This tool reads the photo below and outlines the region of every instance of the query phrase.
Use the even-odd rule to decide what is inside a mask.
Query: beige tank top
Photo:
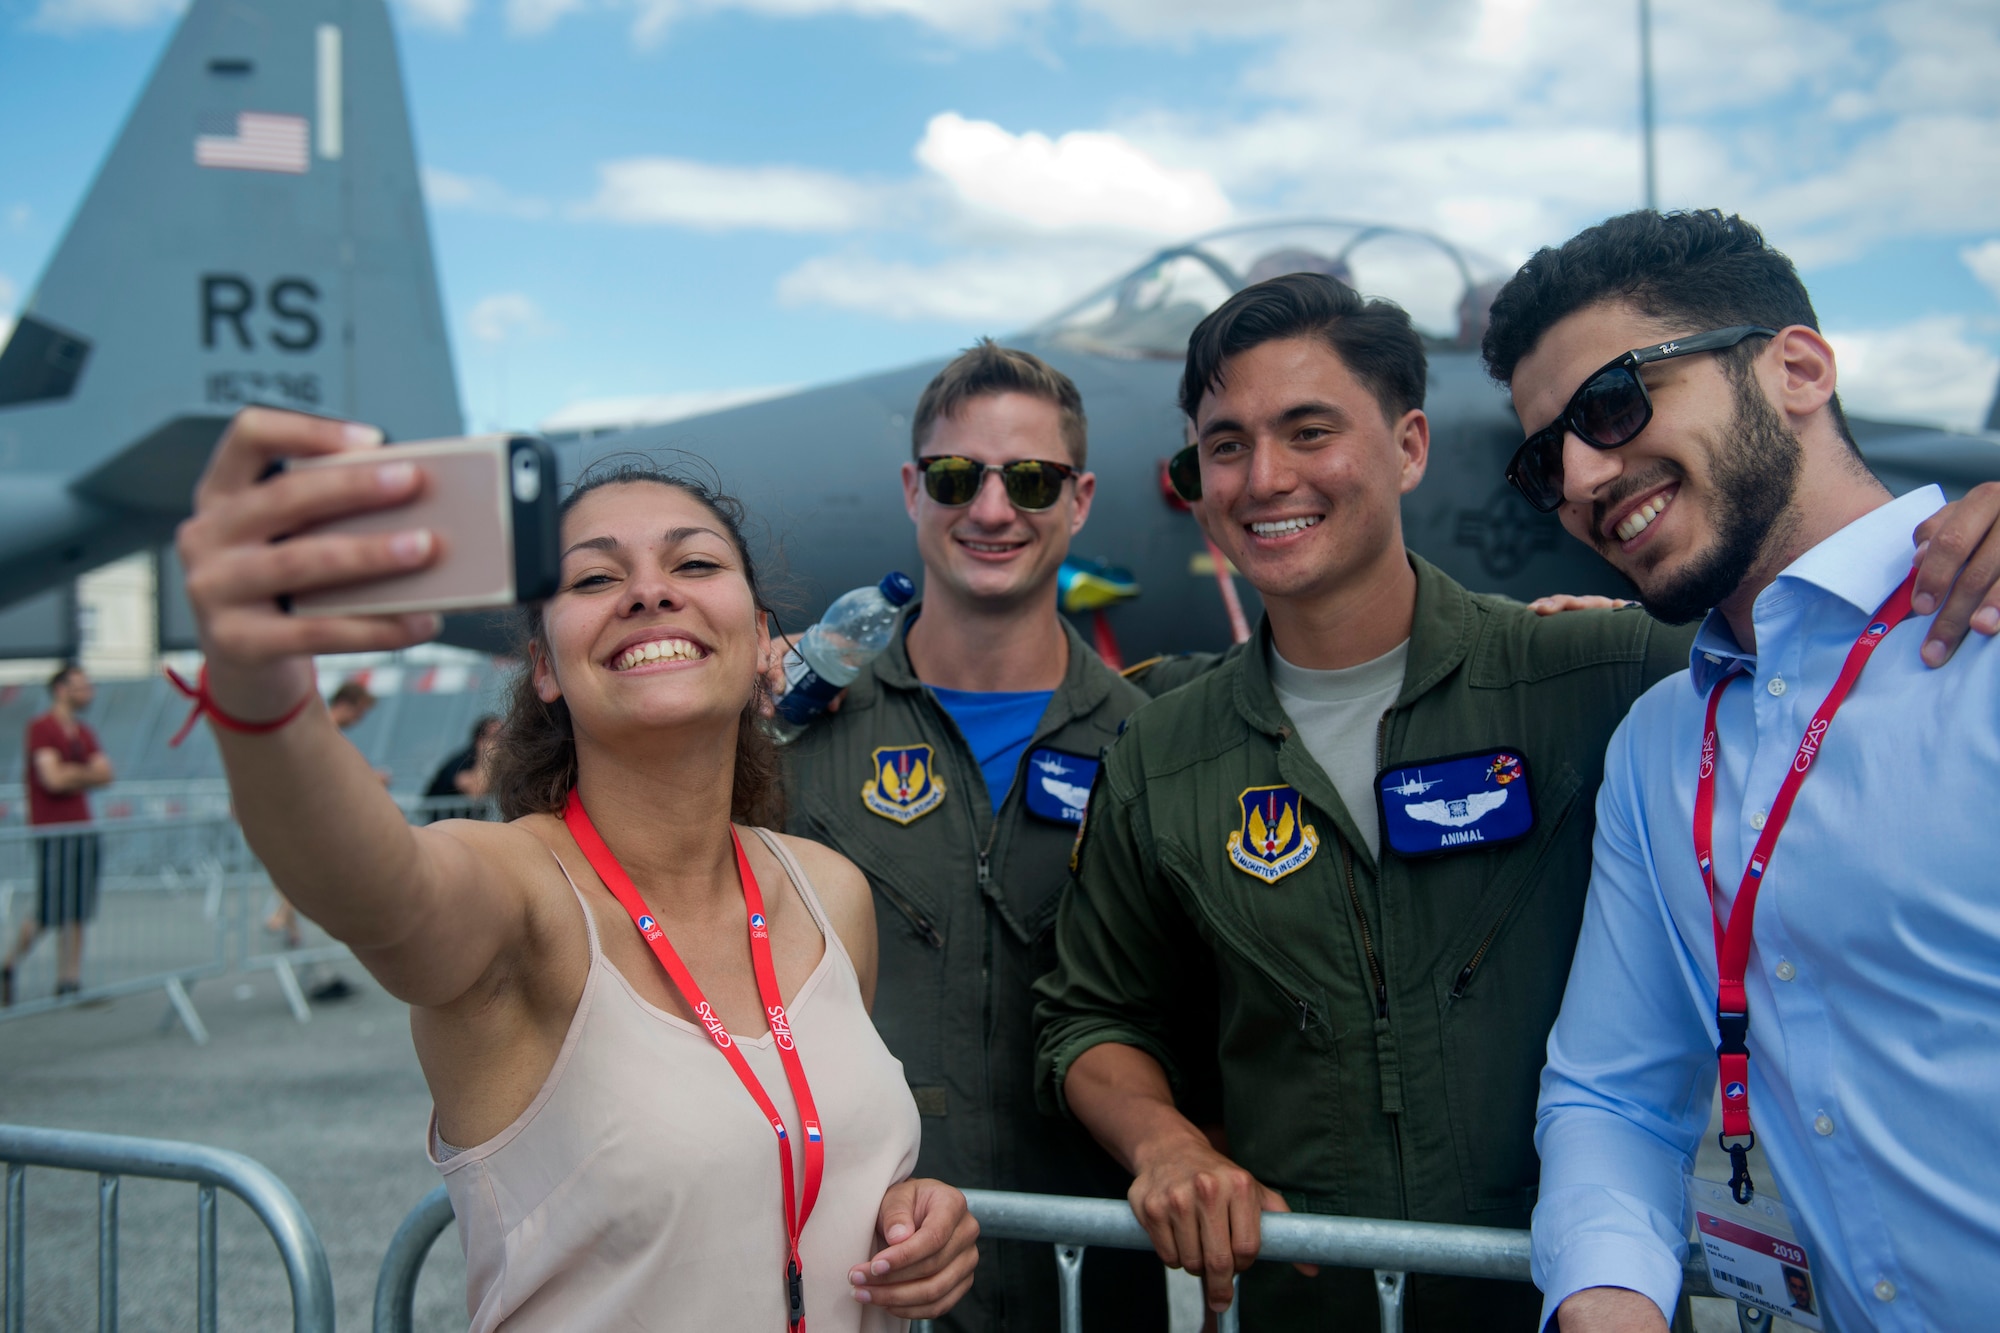
[[[452,1201],[467,1265],[467,1301],[472,1333],[601,1330],[784,1333],[786,1241],[774,1135],[728,1063],[701,1029],[642,1000],[603,955],[594,918],[578,891],[589,933],[590,967],[582,995],[553,1068],[534,1100],[508,1128],[482,1145],[454,1151],[439,1144],[433,1114],[429,1146]],[[920,1121],[899,1064],[882,1043],[863,1005],[855,971],[801,867],[776,837],[755,831],[783,866],[825,937],[823,959],[791,1000],[789,1017],[822,1123],[825,1143],[823,1189],[801,1240],[808,1326],[816,1333],[888,1333],[906,1325],[850,1297],[847,1272],[875,1252],[875,1222],[883,1192],[909,1175],[917,1158]],[[796,1179],[803,1181],[803,1132],[778,1055],[769,1036],[737,1043],[789,1126]]]

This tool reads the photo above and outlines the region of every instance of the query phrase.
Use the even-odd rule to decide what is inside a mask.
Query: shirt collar
[[[1430,563],[1410,551],[1407,555],[1416,576],[1417,585],[1411,635],[1407,642],[1403,684],[1394,706],[1402,707],[1431,689],[1460,666],[1470,651],[1477,616],[1472,594]],[[1240,714],[1256,728],[1273,736],[1285,731],[1291,726],[1276,696],[1268,657],[1273,650],[1268,614],[1261,619],[1257,635],[1240,657],[1236,686],[1236,700]]]
[[[1825,591],[1866,614],[1875,610],[1909,573],[1912,555],[1911,532],[1946,503],[1940,487],[1931,484],[1912,491],[1865,514],[1807,551],[1779,574],[1757,599],[1752,616],[1761,622],[1772,598],[1785,595],[1781,585],[1800,584]],[[1705,696],[1722,676],[1739,667],[1755,670],[1756,655],[1741,648],[1720,611],[1710,610],[1690,649],[1691,684]]]

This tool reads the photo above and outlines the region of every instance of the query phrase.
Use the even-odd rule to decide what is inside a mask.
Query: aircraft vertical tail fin
[[[192,483],[223,424],[243,404],[263,403],[372,421],[399,438],[457,433],[461,417],[392,29],[383,0],[193,0],[0,352],[0,490],[15,498],[0,501],[0,605],[163,537],[187,508]]]

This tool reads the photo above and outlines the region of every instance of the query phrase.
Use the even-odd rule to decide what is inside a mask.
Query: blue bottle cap
[[[899,571],[892,571],[883,578],[878,586],[880,592],[890,605],[900,607],[914,599],[916,588],[909,576]]]

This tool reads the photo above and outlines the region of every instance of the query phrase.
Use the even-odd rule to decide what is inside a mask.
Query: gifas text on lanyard
[[[1850,650],[1835,683],[1812,717],[1757,839],[1725,925],[1716,898],[1712,845],[1715,773],[1718,751],[1717,712],[1723,693],[1742,670],[1729,672],[1712,689],[1707,706],[1693,816],[1693,841],[1700,871],[1710,901],[1718,964],[1718,1057],[1723,1119],[1719,1143],[1732,1161],[1731,1193],[1738,1204],[1748,1204],[1755,1192],[1747,1166],[1747,1152],[1756,1143],[1749,1112],[1747,1035],[1749,1015],[1744,979],[1750,950],[1756,900],[1761,881],[1802,783],[1821,747],[1832,719],[1849,695],[1876,647],[1911,613],[1914,570],[1874,613]]]
[[[631,880],[594,827],[577,793],[572,789],[564,815],[565,824],[594,871],[623,906],[683,997],[759,1108],[775,1134],[780,1162],[788,1252],[785,1280],[789,1333],[806,1333],[799,1240],[815,1205],[823,1174],[824,1142],[809,1084],[793,1039],[777,982],[764,905],[758,883],[733,827],[731,833],[748,919],[749,942],[758,992],[805,1131],[803,1195],[795,1202],[792,1151],[784,1121],[757,1076],[654,919]]]

